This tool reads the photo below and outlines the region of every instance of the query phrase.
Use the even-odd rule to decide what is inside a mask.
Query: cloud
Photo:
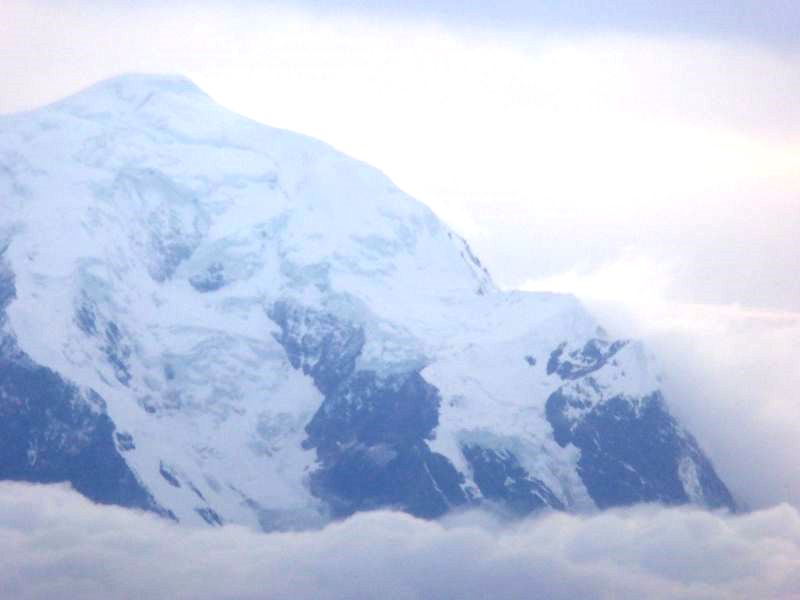
[[[263,534],[230,525],[219,529],[183,528],[151,516],[113,507],[96,506],[62,486],[37,486],[4,482],[0,486],[0,582],[5,595],[22,600],[66,597],[90,600],[111,598],[274,599],[290,598],[351,599],[383,597],[389,599],[549,598],[792,598],[800,591],[800,515],[788,505],[741,516],[647,506],[586,516],[550,514],[511,524],[498,522],[480,513],[465,513],[441,522],[421,521],[404,514],[385,512],[365,513],[314,532]]]
[[[652,259],[631,250],[625,257],[602,264],[592,269],[574,269],[555,275],[526,281],[520,288],[529,291],[545,291],[574,294],[580,297],[595,301],[610,301],[627,306],[633,305],[639,307],[646,303],[661,302],[669,293],[676,277],[674,266],[663,260]]]
[[[794,349],[800,348],[800,313],[754,310],[736,306],[675,305],[668,312],[649,320],[650,326],[642,328],[645,339],[660,359],[666,374],[664,387],[675,413],[696,435],[713,460],[723,478],[737,495],[752,507],[763,507],[786,501],[800,508],[800,472],[797,468],[797,458],[800,454],[800,397],[800,374]]]

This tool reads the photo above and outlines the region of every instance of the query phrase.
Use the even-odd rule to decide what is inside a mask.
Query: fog
[[[551,513],[508,526],[480,513],[465,513],[439,523],[418,520],[402,513],[380,512],[362,514],[315,532],[262,534],[231,525],[218,529],[186,529],[148,515],[113,507],[98,507],[65,487],[2,483],[0,489],[0,582],[5,596],[17,599],[81,598],[85,600],[114,598],[269,599],[295,598],[480,599],[495,597],[527,599],[536,598],[790,598],[800,587],[800,514],[786,505],[737,517],[691,509],[663,509],[649,506],[582,517]]]

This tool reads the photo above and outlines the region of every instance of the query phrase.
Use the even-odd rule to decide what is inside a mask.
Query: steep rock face
[[[2,444],[0,455],[0,478],[36,482],[70,481],[75,489],[94,501],[150,510],[166,515],[131,471],[120,453],[128,449],[126,435],[117,431],[105,411],[105,402],[92,390],[82,391],[51,370],[35,363],[18,346],[12,332],[7,331],[6,307],[15,298],[14,279],[0,251],[0,437]]]
[[[394,506],[423,517],[438,517],[452,507],[464,504],[467,499],[461,487],[463,478],[444,456],[431,452],[426,443],[438,423],[439,394],[417,371],[384,374],[371,370],[356,370],[356,363],[365,343],[363,328],[338,320],[335,316],[278,302],[270,313],[281,328],[281,334],[275,338],[285,347],[293,366],[309,374],[325,397],[319,409],[305,428],[308,435],[303,446],[316,449],[319,467],[310,477],[311,492],[326,500],[335,516],[346,516],[358,510]]]
[[[2,341],[0,406],[9,443],[0,448],[1,477],[43,481],[68,480],[90,498],[164,512],[183,522],[214,525],[232,521],[271,530],[308,527],[361,510],[387,506],[433,518],[454,508],[491,504],[518,516],[542,509],[586,510],[646,501],[733,507],[732,498],[695,441],[670,414],[651,358],[638,343],[608,338],[574,297],[499,291],[467,243],[378,172],[314,140],[254,123],[222,109],[184,78],[127,75],[37,111],[0,118],[0,321]]]
[[[570,409],[585,410],[585,402],[559,389],[549,397],[547,404],[548,419],[553,426],[556,441],[563,446],[573,444],[581,450],[578,470],[592,497],[599,508],[633,504],[639,502],[660,502],[666,504],[683,504],[691,501],[715,508],[733,506],[732,498],[698,447],[696,441],[679,427],[675,420],[667,411],[661,395],[657,393],[632,401],[621,396],[615,396],[590,409],[579,419],[569,418]]]
[[[555,349],[548,362],[548,372],[557,375],[565,382],[547,398],[545,409],[557,443],[563,447],[572,444],[580,450],[578,471],[596,505],[601,508],[644,502],[659,502],[667,504],[699,503],[712,507],[733,507],[733,499],[690,434],[683,429],[669,413],[661,393],[656,390],[650,393],[629,381],[617,383],[620,379],[631,378],[625,371],[636,369],[642,361],[639,348],[629,346],[629,341],[608,342],[592,338],[583,347],[566,353],[566,342]]]

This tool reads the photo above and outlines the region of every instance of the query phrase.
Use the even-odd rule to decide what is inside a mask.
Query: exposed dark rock
[[[106,324],[105,333],[105,344],[102,349],[114,370],[115,376],[120,383],[127,386],[131,378],[129,361],[132,351],[130,345],[126,343],[121,331],[114,321],[110,321]]]
[[[95,306],[88,299],[84,298],[84,300],[78,308],[76,312],[76,321],[79,327],[86,335],[93,336],[97,334],[97,319]]]
[[[166,465],[162,462],[160,462],[159,467],[159,473],[168,483],[174,487],[179,488],[181,487],[181,483],[178,479]]]
[[[311,376],[319,390],[326,394],[332,391],[354,371],[356,359],[361,352],[365,341],[364,331],[361,327],[338,319],[332,315],[308,309],[286,302],[276,302],[269,312],[269,317],[281,327],[281,334],[275,337],[284,348],[292,366]]]
[[[120,451],[128,451],[136,449],[133,438],[129,433],[117,432],[115,434],[115,438],[117,442],[117,446]]]
[[[12,336],[0,334],[0,465],[0,479],[41,483],[70,482],[76,490],[93,501],[149,510],[167,516],[137,479],[117,450],[116,441],[125,440],[125,434],[116,435],[114,424],[105,412],[105,403],[94,391],[84,392],[49,369],[37,364],[20,349]],[[15,295],[12,276],[0,257],[0,323],[5,319],[4,309]]]
[[[134,507],[161,512],[150,495],[141,485],[117,451],[113,423],[105,413],[97,413],[76,387],[48,369],[35,364],[22,351],[8,352],[15,344],[7,339],[3,341],[0,359],[0,440],[0,478],[43,483],[69,481],[77,491],[97,502]]]
[[[618,396],[593,406],[584,399],[574,398],[560,389],[550,396],[546,405],[547,417],[553,428],[555,439],[562,446],[570,443],[581,449],[578,471],[592,498],[600,508],[628,505],[639,502],[660,502],[666,504],[681,504],[690,502],[678,472],[682,461],[687,457],[695,461],[704,501],[708,506],[734,508],[732,497],[720,480],[692,437],[682,430],[666,409],[660,393],[634,400]],[[569,415],[575,412],[580,413],[576,418]]]
[[[223,522],[222,518],[213,509],[206,507],[200,508],[194,508],[195,512],[201,516],[209,525],[221,526]]]
[[[306,428],[308,436],[304,446],[316,449],[321,467],[311,475],[311,491],[328,503],[334,516],[346,516],[356,511],[385,507],[397,507],[421,517],[435,517],[468,500],[461,488],[463,478],[446,458],[431,451],[426,442],[438,422],[439,393],[415,371],[384,376],[371,371],[357,371],[354,366],[364,344],[364,334],[361,328],[328,315],[286,303],[277,303],[269,314],[281,328],[281,334],[275,337],[285,348],[291,364],[309,374],[326,398]]]
[[[567,343],[562,343],[551,353],[547,366],[547,375],[555,373],[563,380],[574,380],[588,375],[601,368],[620,350],[627,344],[628,340],[618,340],[612,343],[599,339],[591,339],[581,349],[570,352],[566,358],[563,356]]]
[[[564,505],[547,486],[544,482],[531,476],[520,464],[516,456],[510,451],[485,448],[477,445],[464,445],[461,450],[470,464],[475,482],[484,498],[500,503],[519,516],[524,516],[536,510],[548,507],[564,511]]]
[[[205,293],[215,291],[221,288],[227,283],[224,276],[224,268],[222,264],[218,263],[213,263],[204,271],[194,275],[189,278],[189,282],[195,290]]]

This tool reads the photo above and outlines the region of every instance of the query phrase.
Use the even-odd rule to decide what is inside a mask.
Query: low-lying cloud
[[[65,486],[45,486],[3,482],[0,486],[0,584],[4,597],[20,599],[80,598],[84,599],[133,598],[249,599],[316,598],[458,599],[481,598],[792,598],[800,594],[800,513],[787,505],[739,516],[684,509],[645,506],[584,516],[553,513],[505,525],[482,513],[465,513],[440,522],[422,521],[401,513],[384,512],[364,513],[314,532],[263,534],[232,525],[216,529],[187,529],[145,514],[114,507],[94,505]]]

